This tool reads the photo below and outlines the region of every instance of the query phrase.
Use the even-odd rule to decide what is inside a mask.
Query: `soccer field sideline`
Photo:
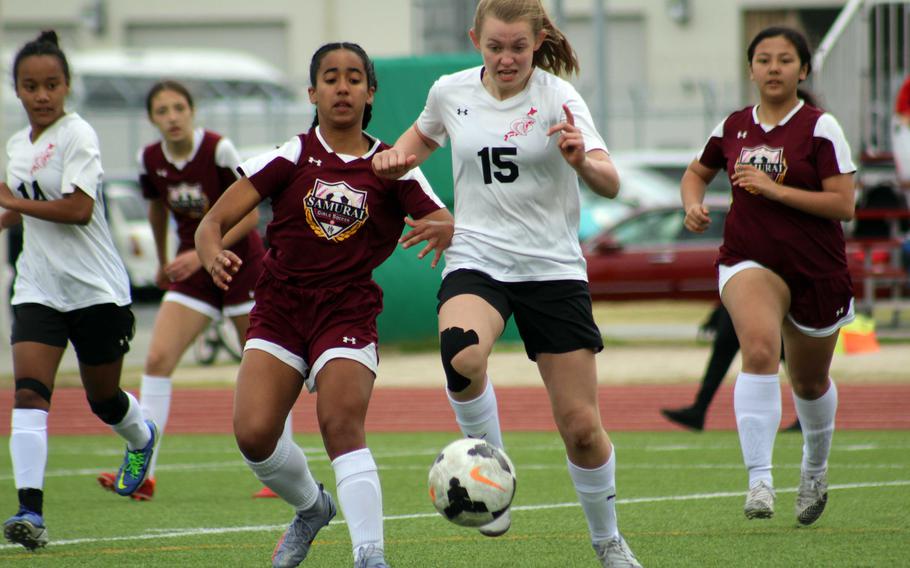
[[[163,539],[222,534],[237,533],[282,531],[286,528],[286,524],[230,527],[216,527],[185,529],[149,529],[150,533],[135,535],[98,538],[82,538],[51,541],[47,547],[58,547],[85,544],[96,544]],[[731,498],[744,496],[742,491],[731,491],[727,492],[701,493],[684,495],[628,498],[617,498],[617,505],[623,505]],[[885,482],[834,484],[829,486],[829,491],[910,486],[910,479]],[[538,505],[514,506],[510,509],[514,512],[530,512],[580,507],[578,501]],[[416,513],[414,514],[384,516],[384,521],[394,521],[436,519],[441,517],[436,513]],[[776,488],[778,494],[796,493],[798,487]],[[21,549],[21,546],[14,544],[1,544],[0,550],[13,549]],[[329,526],[346,525],[345,520],[333,520]]]

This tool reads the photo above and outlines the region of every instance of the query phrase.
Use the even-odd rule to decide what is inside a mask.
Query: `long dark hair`
[[[533,65],[558,75],[576,73],[580,72],[576,53],[566,37],[552,22],[539,0],[481,0],[476,7],[474,21],[474,33],[479,36],[485,16],[490,15],[504,22],[509,23],[519,20],[527,20],[531,25],[533,38],[543,29],[546,33],[542,46],[533,54]]]
[[[378,88],[378,84],[373,63],[369,56],[361,46],[355,43],[349,42],[332,42],[319,47],[312,57],[309,69],[309,75],[311,87],[315,88],[317,83],[318,75],[318,71],[322,61],[329,52],[341,49],[347,50],[352,52],[359,56],[362,61],[365,70],[368,89],[372,88],[374,91]],[[362,129],[366,129],[371,119],[372,113],[372,105],[366,103],[362,119]],[[311,128],[315,128],[318,124],[318,112],[315,113]]]
[[[66,84],[70,85],[70,69],[64,52],[60,49],[58,37],[54,30],[43,30],[36,39],[25,44],[17,53],[14,60],[13,71],[14,88],[17,83],[18,77],[18,70],[21,62],[26,58],[32,56],[43,56],[45,55],[57,57],[60,62],[65,78]]]
[[[152,104],[154,97],[161,92],[167,90],[173,91],[179,94],[185,98],[190,109],[194,111],[194,100],[187,87],[178,81],[166,79],[156,82],[150,89],[146,98],[146,106],[148,115],[151,117],[152,113]]]

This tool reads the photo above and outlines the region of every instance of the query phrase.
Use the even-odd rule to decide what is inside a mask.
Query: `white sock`
[[[462,432],[466,437],[483,439],[492,445],[501,449],[504,448],[498,414],[497,400],[492,383],[487,376],[487,385],[483,393],[473,400],[462,402],[452,398],[451,393],[446,389],[449,402],[455,414],[457,422]]]
[[[45,410],[31,409],[14,409],[12,411],[12,428],[9,444],[14,473],[15,485],[17,489],[29,488],[42,489],[48,454],[47,427],[48,414]]]
[[[126,414],[120,422],[111,426],[116,433],[126,440],[127,446],[130,450],[135,450],[144,448],[149,442],[151,438],[151,431],[145,422],[145,418],[139,403],[131,393],[124,391],[129,401],[129,406]]]
[[[826,470],[835,426],[835,417],[838,404],[838,394],[834,381],[829,378],[830,384],[828,389],[822,396],[815,400],[804,400],[793,394],[793,399],[802,430],[804,440],[801,470],[812,476],[817,476]]]
[[[159,436],[163,436],[168,421],[172,390],[172,384],[169,377],[152,376],[143,374],[141,383],[140,396],[141,405],[144,415],[154,421],[158,428]],[[161,442],[159,441],[158,448],[152,458],[148,474],[150,478],[154,478],[157,460],[160,454]]]
[[[287,436],[283,434],[279,439],[275,450],[272,455],[262,462],[252,462],[244,457],[245,461],[259,480],[292,506],[299,512],[308,509],[314,505],[319,494],[319,489],[308,467],[306,458],[302,449]]]
[[[739,372],[734,389],[734,408],[743,457],[749,476],[749,486],[752,487],[763,480],[773,487],[772,466],[772,458],[774,442],[780,423],[782,410],[779,378],[777,374],[761,375]]]
[[[615,451],[611,450],[611,455],[606,463],[594,469],[581,468],[567,459],[568,470],[587,521],[592,542],[599,542],[619,536],[615,505]]]
[[[287,439],[289,442],[293,443],[293,425],[292,414],[290,411],[285,421],[284,429],[282,432],[282,437]]]
[[[335,475],[338,500],[348,526],[353,548],[355,560],[361,549],[371,546],[381,550],[384,548],[382,500],[380,483],[375,462],[369,449],[365,448],[336,457],[332,464]]]

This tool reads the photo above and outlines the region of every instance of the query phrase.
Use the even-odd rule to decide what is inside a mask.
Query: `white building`
[[[818,42],[845,2],[836,0],[544,0],[545,5],[564,30],[579,54],[582,70],[576,82],[605,131],[611,148],[648,147],[689,147],[698,145],[728,111],[748,103],[750,95],[744,50],[753,34],[766,25],[784,23],[805,29],[813,42]],[[40,28],[56,28],[66,50],[83,50],[101,47],[209,47],[245,50],[284,70],[294,84],[305,87],[310,56],[318,46],[328,41],[347,40],[358,42],[374,57],[418,55],[440,50],[470,49],[466,31],[471,22],[475,0],[191,0],[42,0],[0,0],[0,44],[9,50],[35,37]],[[595,27],[599,3],[604,12],[603,43],[599,43]],[[606,97],[597,96],[605,87]]]

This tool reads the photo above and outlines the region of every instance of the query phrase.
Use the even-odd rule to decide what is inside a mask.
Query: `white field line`
[[[244,532],[275,532],[283,530],[286,525],[251,525],[251,526],[180,529],[147,529],[146,533],[137,535],[99,538],[83,538],[52,541],[48,544],[55,547],[72,545],[139,541],[207,535],[239,533]],[[617,499],[618,504],[623,505],[679,501],[701,500],[738,497],[743,495],[742,491],[730,492],[700,493],[694,494]],[[897,480],[888,482],[841,484],[829,486],[829,490],[840,490],[910,486],[910,480]],[[577,502],[547,504],[512,507],[512,511],[536,511],[579,507]],[[393,521],[438,518],[437,513],[421,513],[415,514],[385,516],[384,521]],[[776,489],[776,493],[796,493],[797,487]],[[21,547],[15,544],[0,545],[0,550]],[[331,521],[330,525],[344,525],[345,521]]]
[[[737,443],[729,444],[679,444],[621,448],[623,453],[632,452],[672,452],[726,450],[740,449]],[[105,449],[90,448],[78,445],[57,446],[52,444],[50,454],[57,456],[63,455],[94,456],[123,456],[123,450],[120,445],[115,448]],[[222,447],[195,448],[189,447],[180,447],[174,448],[167,446],[163,451],[169,455],[240,455],[237,449],[226,449]],[[909,450],[910,445],[898,444],[853,444],[851,445],[835,445],[835,451],[844,452],[853,452],[883,450]],[[420,456],[436,456],[440,448],[418,448],[406,451],[384,452],[374,452],[374,458],[380,459],[402,458]],[[556,444],[521,446],[509,447],[509,453],[538,452],[564,452],[564,446]],[[310,461],[328,461],[322,447],[301,447]],[[802,437],[790,445],[779,439],[775,442],[775,447],[802,447]]]
[[[632,464],[623,464],[621,469],[670,470],[740,470],[744,467],[741,462],[712,464],[708,463],[656,463],[641,462]],[[241,460],[218,462],[202,462],[179,464],[159,464],[156,471],[183,472],[216,471],[248,468]],[[120,466],[112,463],[109,469],[99,468],[50,469],[45,472],[45,478],[56,478],[78,476],[94,476],[104,471],[112,471]],[[903,470],[909,466],[905,463],[869,464],[840,464],[831,461],[831,468],[837,470]],[[425,465],[386,465],[380,462],[379,467],[380,471],[414,471],[429,470],[430,462]],[[528,471],[565,470],[565,464],[544,464],[522,463],[520,471]],[[799,462],[785,464],[774,464],[776,470],[791,470],[800,468]],[[13,474],[0,474],[0,482],[14,480]],[[307,459],[311,462],[329,461],[326,459]]]

